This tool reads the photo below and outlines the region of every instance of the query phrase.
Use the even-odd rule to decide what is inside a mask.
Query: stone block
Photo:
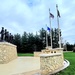
[[[52,54],[41,54],[40,57],[40,64],[41,74],[44,75],[49,75],[49,74],[57,69],[58,69],[63,66],[63,64],[62,53],[54,53]],[[60,61],[59,62],[59,60],[60,60]]]
[[[12,43],[4,42],[0,42],[0,64],[4,64],[9,62],[17,58],[17,56],[16,45],[10,44]]]

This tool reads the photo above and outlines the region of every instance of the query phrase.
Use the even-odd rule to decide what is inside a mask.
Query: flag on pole
[[[57,16],[61,17],[60,16],[60,13],[58,9],[57,11]]]
[[[58,9],[58,5],[56,3],[57,13],[57,17],[60,17],[60,13]]]
[[[54,16],[51,12],[50,14],[50,17],[53,18],[54,18]]]
[[[47,29],[50,33],[50,28],[48,27],[47,28]]]
[[[60,13],[58,9],[58,5],[56,3],[57,15],[57,20],[58,28],[59,40],[59,48],[61,48],[61,39],[60,32],[60,28],[59,23]]]
[[[50,7],[49,10],[49,14],[50,26],[51,29],[51,18],[54,18],[54,16],[51,12],[50,14]],[[50,31],[50,34],[51,38],[50,36],[51,41],[50,39],[51,45],[51,47],[52,49],[52,31]]]

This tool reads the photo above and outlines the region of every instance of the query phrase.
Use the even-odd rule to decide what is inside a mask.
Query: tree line
[[[13,38],[13,44],[17,45],[17,51],[18,53],[33,53],[34,51],[40,51],[46,47],[46,30],[43,28],[41,30],[40,29],[38,33],[36,32],[35,36],[33,33],[27,33],[27,32],[24,32],[22,36],[18,33],[13,36],[14,38]],[[56,48],[59,47],[59,44],[58,43],[59,40],[58,37],[60,36],[58,35],[58,29],[55,28],[55,29],[51,29],[52,32],[52,42],[54,42],[52,43],[53,44],[53,48]],[[48,45],[50,46],[51,42],[50,41],[51,39],[50,39],[50,33],[47,33],[47,36],[48,36]],[[69,43],[67,45],[69,47],[66,49],[71,48],[70,44]],[[63,43],[62,43],[62,46],[63,46]],[[62,34],[60,35],[61,36]],[[61,32],[60,33],[61,33]],[[39,34],[38,33],[39,33]],[[71,50],[72,50],[72,49]]]

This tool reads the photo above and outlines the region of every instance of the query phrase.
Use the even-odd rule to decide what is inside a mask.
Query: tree
[[[53,48],[57,48],[59,46],[58,42],[59,40],[58,29],[55,28],[54,31],[52,29],[53,34],[52,32],[53,44]]]
[[[32,34],[34,33],[29,33],[28,36],[28,52],[32,52],[30,53],[34,52],[35,39],[34,35]]]
[[[73,45],[71,44],[69,44],[69,42],[66,43],[67,51],[72,51],[73,49]]]
[[[59,40],[58,36],[59,37],[58,33],[58,29],[55,28],[54,30],[52,29],[51,28],[52,38],[52,44],[53,48],[57,48],[59,46],[58,42]],[[48,45],[51,46],[51,38],[49,37],[51,37],[49,33],[48,36]]]
[[[28,33],[24,32],[21,38],[20,34],[18,34],[14,35],[14,44],[17,45],[17,50],[18,52],[31,53],[35,51],[40,51],[46,47],[46,31],[43,27],[39,32],[39,36],[36,32],[36,35],[35,35],[32,33]],[[58,46],[59,37],[58,39],[59,36],[58,33],[58,29],[55,28],[54,30],[52,29],[51,28],[52,34],[52,40],[53,48],[59,47]],[[51,44],[50,39],[51,41],[50,37],[50,33],[48,33],[48,43],[49,47]]]
[[[75,52],[75,43],[73,46],[73,52]]]
[[[21,43],[21,38],[20,33],[19,35],[18,33],[14,35],[13,44],[15,44],[17,47],[17,52],[22,52],[21,49],[22,41]]]
[[[29,52],[27,51],[28,49],[28,35],[25,31],[22,36],[22,52]]]
[[[46,30],[43,29],[43,28],[39,31],[40,35],[39,33],[40,43],[41,49],[44,49],[46,46]]]
[[[42,48],[43,50],[43,40],[42,42],[43,38],[41,38],[42,36],[37,34],[36,32],[35,39],[35,43],[36,51],[41,51]]]

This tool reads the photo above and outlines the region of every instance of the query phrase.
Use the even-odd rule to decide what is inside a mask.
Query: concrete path
[[[0,64],[0,75],[16,75],[20,73],[26,73],[24,72],[28,73],[26,72],[32,72],[33,71],[38,72],[38,71],[40,68],[40,58],[38,57],[18,57],[18,58],[6,64]]]

